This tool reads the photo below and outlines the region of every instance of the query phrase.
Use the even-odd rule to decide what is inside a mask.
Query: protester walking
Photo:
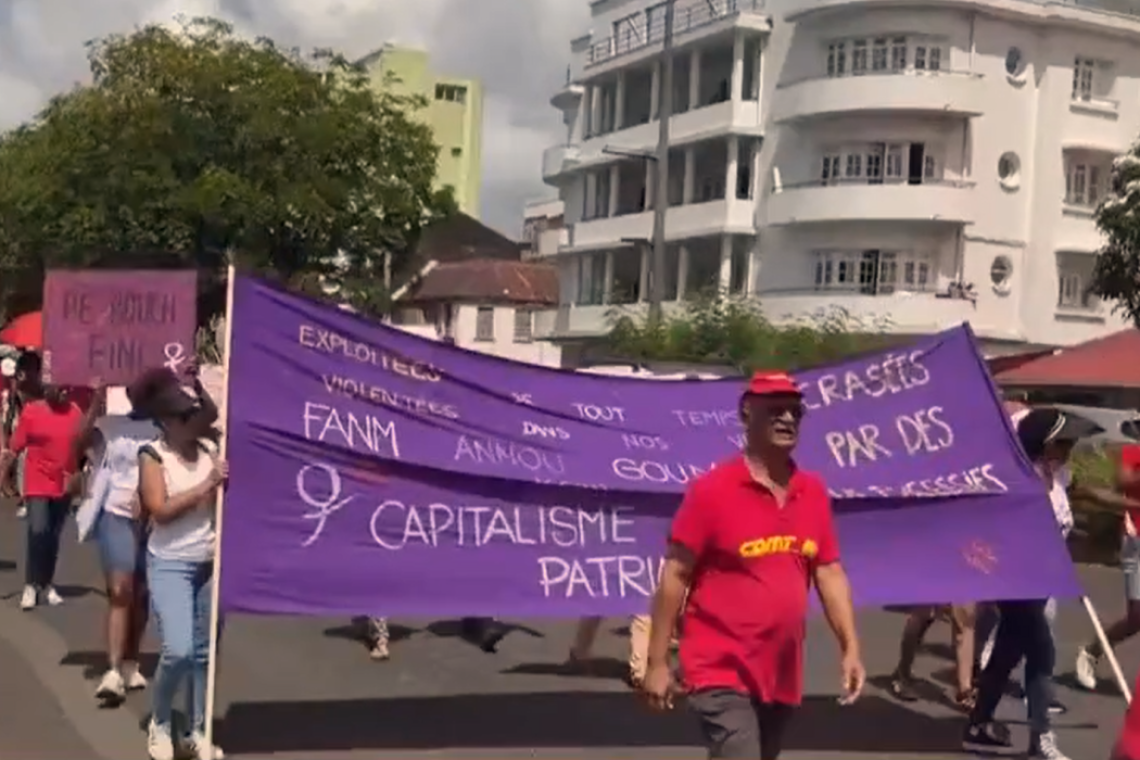
[[[976,700],[976,692],[973,685],[975,658],[975,605],[948,605],[943,607],[935,606],[922,606],[912,609],[905,624],[900,644],[899,660],[891,681],[891,692],[898,699],[908,702],[918,701],[919,696],[916,690],[912,670],[919,649],[927,633],[943,610],[948,610],[955,653],[957,689],[954,699],[955,706],[967,711],[972,709]]]
[[[747,436],[744,452],[718,465],[691,484],[671,527],[667,556],[653,604],[647,672],[642,690],[657,709],[671,709],[676,688],[669,661],[669,643],[682,608],[680,659],[688,703],[700,718],[709,757],[775,760],[781,752],[787,721],[803,698],[803,650],[809,588],[814,583],[842,653],[841,686],[844,704],[858,698],[865,681],[847,576],[842,568],[827,488],[818,476],[798,468],[792,457],[805,407],[796,383],[785,373],[756,373],[740,400],[740,416]]]
[[[224,483],[228,469],[213,443],[206,437],[213,420],[204,414],[199,401],[182,389],[172,372],[156,371],[143,380],[134,400],[155,419],[162,431],[160,439],[141,448],[139,456],[139,495],[143,514],[151,521],[147,563],[152,609],[157,623],[162,652],[155,677],[152,716],[148,729],[148,749],[152,760],[172,760],[176,755],[191,754],[202,760],[222,758],[222,751],[205,743],[206,684],[210,641],[211,605],[215,548],[214,507],[218,487]],[[173,700],[183,686],[187,694],[188,735],[175,736],[172,727]]]
[[[1014,668],[1025,660],[1025,686],[1030,732],[1029,756],[1046,760],[1068,760],[1059,747],[1052,726],[1050,707],[1053,702],[1053,675],[1056,651],[1047,611],[1048,599],[1033,600],[1008,600],[997,603],[1000,618],[992,654],[980,677],[977,703],[970,716],[963,740],[968,748],[1008,747],[1012,744],[1008,728],[994,721],[994,715]],[[1066,512],[1071,527],[1071,511],[1068,506],[1066,465],[1074,445],[1079,439],[1096,432],[1096,426],[1081,418],[1065,414],[1053,408],[1032,409],[1017,422],[1017,434],[1023,448],[1040,476],[1053,504],[1054,511],[1061,523]]]
[[[1123,573],[1125,602],[1126,606],[1124,617],[1107,627],[1105,633],[1109,645],[1114,647],[1140,632],[1140,534],[1140,443],[1121,447],[1116,474],[1117,488],[1125,503],[1117,505],[1125,509],[1121,543],[1120,561]],[[1097,688],[1097,669],[1104,652],[1100,642],[1094,639],[1079,649],[1076,658],[1075,675],[1081,686],[1089,690]]]
[[[629,645],[627,661],[626,683],[634,688],[639,688],[645,677],[650,624],[649,615],[635,615],[629,617]],[[579,619],[574,641],[568,656],[569,667],[579,670],[589,670],[594,644],[604,618],[594,616]]]
[[[21,609],[32,610],[41,599],[53,606],[63,602],[54,585],[54,581],[60,548],[60,536],[72,502],[69,487],[76,465],[73,455],[73,443],[82,414],[61,388],[52,386],[44,390],[43,399],[28,402],[21,412],[7,450],[0,458],[0,482],[9,483],[12,466],[20,456],[24,455],[23,492],[27,509],[25,567],[25,585],[20,602]]]
[[[39,355],[33,352],[24,352],[17,359],[12,384],[8,393],[2,428],[3,436],[3,449],[8,451],[8,443],[14,434],[21,412],[28,403],[43,398],[42,369],[42,361]],[[14,492],[18,497],[17,517],[26,518],[27,508],[24,499],[24,486],[25,454],[17,457],[14,472],[5,478],[4,483],[10,483]]]

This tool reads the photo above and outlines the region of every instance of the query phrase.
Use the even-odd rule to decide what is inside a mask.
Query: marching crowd
[[[104,703],[121,704],[127,691],[149,686],[138,665],[140,641],[151,617],[162,648],[153,684],[147,749],[152,760],[222,758],[222,750],[205,742],[206,686],[210,641],[216,499],[229,471],[218,453],[217,408],[197,378],[188,386],[167,368],[145,372],[125,390],[126,405],[110,409],[107,388],[66,389],[43,384],[39,356],[29,351],[18,360],[4,415],[0,484],[26,508],[23,609],[63,602],[53,585],[61,532],[75,502],[79,536],[97,545],[107,591],[106,631],[108,667],[95,693]],[[671,709],[680,693],[700,721],[710,757],[773,760],[780,755],[786,726],[802,698],[805,621],[813,586],[841,651],[843,703],[859,698],[866,676],[827,488],[818,476],[797,467],[793,456],[805,407],[796,385],[783,373],[757,373],[739,400],[746,447],[692,483],[673,521],[662,575],[650,614],[631,619],[629,682],[658,709]],[[1052,693],[1056,651],[1052,629],[1055,603],[1040,599],[915,608],[905,623],[891,692],[902,701],[917,700],[911,668],[922,639],[943,610],[952,623],[957,665],[956,703],[966,714],[962,744],[967,748],[991,749],[1011,746],[1010,732],[993,718],[1015,668],[1024,661],[1024,693],[1031,734],[1029,756],[1046,760],[1065,760],[1051,722],[1064,708]],[[1123,514],[1122,553],[1127,614],[1107,629],[1108,644],[1114,646],[1140,631],[1140,445],[1125,446],[1117,466],[1117,489],[1086,488],[1074,480],[1066,463],[1077,441],[1097,431],[1092,423],[1051,407],[1037,408],[1006,402],[1020,442],[1040,476],[1063,534],[1074,526],[1068,497],[1077,492]],[[1102,648],[1094,639],[1076,653],[1076,676],[1082,687],[1095,689]],[[466,618],[464,631],[491,652],[508,629],[495,619]],[[582,619],[570,656],[571,666],[587,667],[600,618]],[[1140,712],[1129,711],[1115,760],[1140,760]],[[389,658],[386,619],[366,619],[372,657]],[[171,725],[178,693],[185,694],[187,726]],[[782,537],[778,550],[759,548],[758,537]],[[680,674],[671,667],[671,651],[679,646]]]

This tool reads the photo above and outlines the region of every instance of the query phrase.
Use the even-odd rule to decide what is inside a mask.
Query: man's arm
[[[647,654],[647,665],[651,667],[668,664],[670,645],[677,621],[683,607],[691,580],[694,561],[691,553],[680,545],[673,543],[669,545],[658,588],[652,602],[650,637]]]
[[[841,563],[837,561],[816,566],[814,573],[814,580],[827,622],[833,631],[842,652],[846,656],[859,656],[859,645],[855,622],[850,584]]]

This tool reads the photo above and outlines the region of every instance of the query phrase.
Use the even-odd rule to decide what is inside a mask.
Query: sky
[[[443,74],[481,79],[485,87],[483,221],[513,238],[520,233],[523,203],[530,199],[556,195],[541,179],[541,151],[564,137],[560,113],[549,104],[550,97],[565,80],[570,39],[588,29],[588,0],[0,0],[0,131],[31,118],[50,96],[88,79],[84,42],[111,33],[128,33],[140,24],[169,22],[179,16],[214,16],[230,21],[242,34],[271,37],[281,44],[303,48],[330,47],[356,59],[388,42],[427,49],[432,55],[432,67]]]

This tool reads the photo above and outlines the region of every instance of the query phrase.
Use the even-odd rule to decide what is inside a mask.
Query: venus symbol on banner
[[[174,372],[178,374],[186,358],[184,346],[179,342],[171,342],[164,345],[163,350],[165,359],[164,366]]]
[[[301,516],[303,520],[317,521],[313,531],[301,544],[302,547],[308,547],[318,540],[322,534],[331,515],[342,509],[353,500],[354,496],[341,497],[343,486],[339,471],[330,465],[321,462],[302,466],[296,477],[296,489],[298,497],[307,505],[317,511],[305,513]],[[328,477],[327,496],[322,498],[311,493],[308,487],[308,474],[318,472],[323,473]]]

